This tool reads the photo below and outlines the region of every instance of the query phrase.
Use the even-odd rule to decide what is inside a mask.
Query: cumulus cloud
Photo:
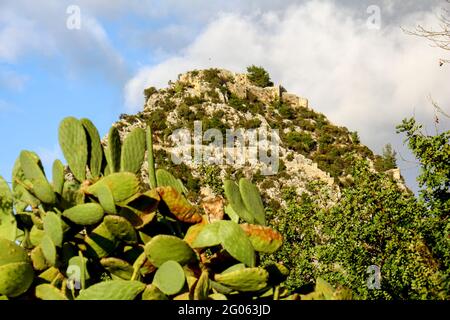
[[[107,79],[123,81],[127,75],[123,59],[114,47],[101,23],[90,13],[89,7],[83,7],[87,10],[81,10],[81,29],[69,30],[66,26],[66,22],[70,15],[65,11],[71,3],[70,1],[44,1],[31,5],[28,1],[18,0],[12,1],[6,0],[0,4],[0,43],[5,44],[0,47],[0,62],[11,64],[19,63],[23,57],[38,57],[62,61],[63,65],[59,64],[57,68],[53,64],[49,64],[54,70],[66,72],[69,77],[83,72],[100,71]]]
[[[178,74],[193,68],[220,67],[242,72],[249,64],[258,64],[268,69],[276,83],[280,83],[290,91],[308,98],[312,107],[328,116],[333,122],[359,132],[363,141],[377,152],[381,151],[383,145],[390,141],[405,156],[400,137],[395,135],[395,127],[403,118],[415,115],[418,119],[432,125],[434,112],[427,98],[430,94],[445,108],[450,105],[450,98],[445,84],[450,81],[450,72],[438,67],[438,58],[444,53],[431,47],[424,41],[404,34],[399,26],[412,27],[419,23],[426,25],[436,24],[435,14],[431,12],[414,12],[402,17],[396,24],[382,24],[381,30],[370,30],[366,24],[367,15],[353,9],[339,7],[332,2],[310,1],[302,5],[286,8],[282,11],[267,11],[263,13],[249,15],[235,14],[223,14],[208,25],[195,41],[184,49],[182,54],[168,59],[156,65],[142,67],[125,86],[125,100],[129,111],[135,111],[141,108],[143,103],[142,89],[151,85],[159,87],[165,86],[168,80],[175,79]]]

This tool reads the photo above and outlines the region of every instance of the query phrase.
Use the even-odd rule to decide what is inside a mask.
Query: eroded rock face
[[[282,196],[286,188],[294,189],[298,195],[311,192],[311,185],[321,185],[321,191],[324,196],[324,207],[333,204],[340,196],[340,182],[348,179],[350,170],[342,169],[342,164],[336,165],[342,172],[332,172],[333,176],[326,169],[333,168],[332,152],[340,153],[335,161],[340,161],[349,153],[355,151],[360,158],[370,158],[371,151],[366,147],[354,142],[346,128],[337,127],[327,120],[325,116],[316,113],[309,106],[307,99],[285,91],[281,86],[263,88],[252,85],[246,74],[234,73],[228,70],[211,69],[207,70],[192,71],[179,75],[177,82],[170,82],[168,88],[155,91],[146,101],[143,111],[137,114],[124,117],[115,124],[123,136],[136,126],[145,127],[148,121],[153,123],[156,145],[156,153],[160,155],[156,160],[157,165],[167,168],[184,181],[196,181],[194,188],[197,195],[208,194],[208,198],[220,197],[221,190],[219,186],[224,179],[245,176],[256,182],[267,200],[283,205]],[[202,134],[207,129],[216,128],[225,135],[227,129],[232,130],[240,129],[249,130],[254,128],[277,129],[279,133],[273,133],[279,140],[279,170],[273,175],[261,176],[262,168],[261,163],[229,164],[225,162],[215,165],[187,162],[182,165],[184,172],[179,172],[181,167],[171,163],[170,152],[178,145],[169,138],[178,129],[186,129],[190,136],[194,134],[194,120],[202,120]],[[208,149],[210,154],[220,154],[222,148],[202,146]],[[301,139],[306,139],[308,150],[303,150]],[[146,163],[144,168],[143,181],[147,180]],[[329,152],[323,148],[324,142],[328,148],[334,148]],[[225,149],[225,152],[234,152],[234,149]],[[262,151],[267,152],[267,147],[262,147]],[[327,143],[326,138],[334,141]],[[234,148],[240,148],[237,143]]]

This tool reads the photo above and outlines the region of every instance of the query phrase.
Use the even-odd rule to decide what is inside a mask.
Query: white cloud
[[[427,97],[430,93],[447,111],[450,105],[450,98],[445,84],[450,81],[450,72],[438,67],[438,58],[444,53],[431,47],[423,40],[405,35],[397,25],[383,25],[380,31],[369,30],[366,26],[365,16],[348,8],[344,9],[331,2],[311,1],[303,5],[287,8],[282,12],[268,12],[253,15],[225,14],[209,24],[201,34],[180,55],[168,59],[154,66],[144,66],[125,86],[125,102],[131,112],[143,105],[142,90],[149,85],[164,86],[168,80],[175,79],[178,73],[191,69],[213,66],[226,68],[236,71],[244,71],[246,66],[254,63],[266,67],[276,82],[282,84],[290,91],[309,98],[312,107],[328,116],[334,122],[359,132],[364,142],[379,153],[386,142],[393,142],[395,147],[403,152],[401,145],[401,137],[395,135],[395,126],[405,117],[414,116],[430,125],[434,114]],[[414,26],[420,22],[428,26],[436,21],[434,13],[418,13],[405,15],[400,21],[403,26]]]
[[[68,1],[45,1],[30,5],[28,1],[17,0],[1,2],[0,7],[0,61],[12,64],[19,63],[23,57],[36,56],[53,59],[59,59],[65,64],[49,64],[49,67],[55,70],[66,72],[69,77],[87,71],[99,70],[108,80],[124,80],[126,76],[126,69],[122,57],[114,47],[101,23],[91,14],[87,7],[81,10],[81,28],[70,30],[66,27],[66,21],[70,15],[66,11],[68,5],[73,4]]]

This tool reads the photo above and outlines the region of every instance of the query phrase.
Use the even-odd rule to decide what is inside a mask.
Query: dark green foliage
[[[286,283],[291,288],[300,288],[306,286],[319,276],[334,284],[340,284],[349,287],[359,299],[415,299],[442,298],[444,293],[442,274],[438,268],[439,264],[417,227],[422,223],[421,216],[425,208],[408,193],[402,192],[390,178],[380,174],[370,172],[367,165],[363,162],[357,165],[354,173],[355,185],[344,190],[342,200],[329,210],[320,209],[317,203],[321,190],[317,189],[312,196],[303,195],[299,200],[293,192],[286,194],[287,209],[269,215],[269,222],[285,236],[286,240],[283,249],[271,257],[266,257],[268,261],[283,260],[288,268],[295,271],[291,273]],[[367,268],[372,265],[378,265],[381,270],[381,290],[370,290],[366,285],[368,277]]]
[[[247,68],[248,75],[247,73],[248,78],[253,85],[260,87],[268,87],[273,86],[273,82],[271,82],[269,73],[264,69],[264,68],[253,65]]]
[[[430,244],[433,254],[440,260],[440,267],[445,276],[445,284],[447,293],[450,292],[450,243],[449,239],[450,229],[450,225],[448,221],[450,210],[450,131],[445,132],[431,136],[423,133],[421,125],[416,123],[415,118],[403,120],[402,124],[397,127],[397,132],[406,134],[406,141],[410,149],[420,163],[420,173],[418,181],[421,188],[420,193],[420,200],[427,209],[421,229],[426,239]]]
[[[375,159],[375,167],[377,171],[383,172],[397,167],[396,162],[396,153],[392,148],[391,144],[387,144],[383,149],[383,155],[381,156],[376,156]]]
[[[289,148],[297,152],[307,155],[316,147],[316,143],[314,139],[312,138],[310,134],[304,133],[302,133],[294,131],[295,132],[290,132],[286,135],[286,139],[285,142],[288,148]]]

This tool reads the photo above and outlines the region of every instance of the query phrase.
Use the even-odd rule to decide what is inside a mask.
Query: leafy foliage
[[[266,87],[273,86],[273,82],[271,82],[269,73],[264,69],[264,68],[253,65],[247,68],[248,75],[247,75],[252,84],[256,86],[262,87]]]

